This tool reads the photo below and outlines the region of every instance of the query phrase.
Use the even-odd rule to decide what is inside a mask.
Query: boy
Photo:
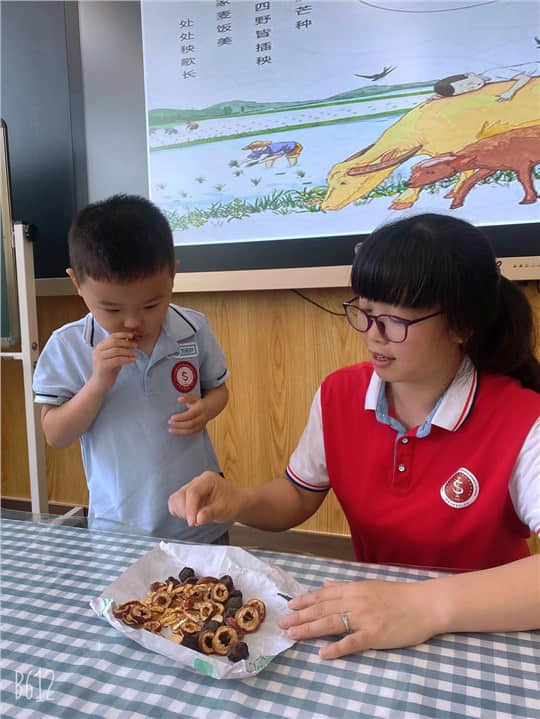
[[[168,496],[202,470],[210,467],[220,471],[205,425],[225,408],[229,394],[225,383],[228,376],[224,356],[202,313],[170,305],[176,264],[171,230],[165,218],[149,200],[134,196],[117,195],[84,208],[69,229],[70,268],[66,271],[90,312],[85,317],[55,330],[40,356],[34,375],[35,402],[42,404],[42,426],[49,445],[65,448],[79,438],[89,491],[89,524],[92,528],[132,531],[199,542],[220,542],[228,530],[227,524],[194,529],[168,514]]]
[[[433,88],[439,97],[448,97],[474,91],[480,89],[488,82],[499,82],[512,79],[514,83],[497,97],[497,101],[510,101],[516,93],[530,81],[532,77],[538,76],[538,61],[511,66],[503,66],[491,68],[480,74],[471,72],[450,76],[438,81]]]

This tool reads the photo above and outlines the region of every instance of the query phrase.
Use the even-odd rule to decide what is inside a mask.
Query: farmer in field
[[[254,141],[241,149],[250,151],[249,155],[244,160],[250,164],[260,163],[264,162],[267,168],[271,168],[279,157],[286,156],[290,167],[297,164],[298,158],[304,147],[300,143],[292,141],[271,142],[267,141]]]

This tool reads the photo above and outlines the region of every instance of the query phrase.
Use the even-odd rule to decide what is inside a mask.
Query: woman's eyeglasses
[[[399,343],[406,341],[409,326],[441,314],[442,312],[438,311],[413,320],[408,320],[404,318],[386,314],[374,315],[367,312],[359,307],[357,303],[359,297],[355,297],[349,301],[343,303],[345,314],[350,325],[357,331],[363,333],[368,332],[374,321],[379,332],[384,339],[390,342]]]

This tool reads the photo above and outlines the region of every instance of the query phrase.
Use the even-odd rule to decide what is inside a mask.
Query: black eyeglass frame
[[[373,315],[360,308],[354,303],[360,298],[357,296],[350,300],[342,303],[346,318],[352,328],[360,333],[364,333],[368,332],[374,321],[379,332],[388,342],[397,343],[402,343],[407,339],[408,333],[408,328],[412,325],[427,319],[443,314],[441,310],[421,317],[414,320],[410,320],[389,314],[385,314]],[[388,318],[404,326],[405,330],[405,334],[403,340],[392,340],[387,337],[385,325],[379,321],[382,318]],[[354,325],[349,314],[348,308],[354,309],[355,313],[362,313],[367,319],[367,326],[363,331]]]

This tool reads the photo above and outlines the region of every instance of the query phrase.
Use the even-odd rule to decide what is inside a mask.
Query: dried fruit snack
[[[255,632],[265,618],[266,608],[263,601],[255,598],[244,602],[242,592],[234,587],[233,579],[228,574],[219,578],[208,576],[197,577],[192,567],[183,567],[177,577],[170,576],[164,581],[153,582],[146,597],[122,603],[113,609],[114,617],[135,628],[141,628],[206,655],[215,654],[228,657],[230,661],[236,662],[249,656],[248,646],[243,640],[245,634]]]

